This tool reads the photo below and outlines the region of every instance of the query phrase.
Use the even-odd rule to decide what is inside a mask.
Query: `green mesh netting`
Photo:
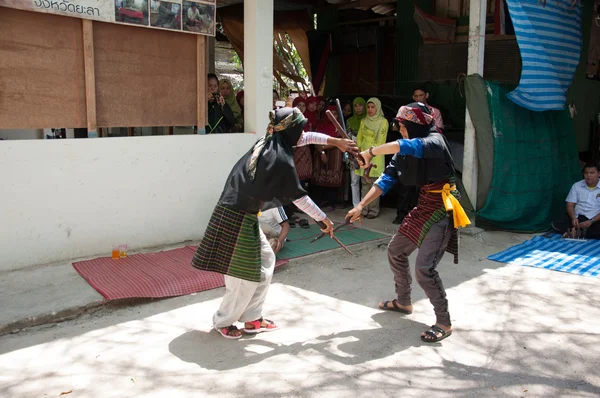
[[[534,232],[546,230],[550,227],[551,220],[565,211],[565,198],[572,184],[581,179],[573,125],[567,110],[559,111],[532,112],[515,104],[506,97],[507,91],[498,84],[486,81],[489,110],[492,123],[494,146],[493,176],[491,186],[484,207],[478,211],[478,221],[488,222],[493,226],[504,229],[527,232]],[[480,152],[478,156],[486,156]]]

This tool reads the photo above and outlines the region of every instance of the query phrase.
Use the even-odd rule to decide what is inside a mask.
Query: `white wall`
[[[0,271],[13,270],[27,266],[92,255],[108,256],[113,244],[126,243],[133,249],[180,242],[201,237],[231,168],[241,155],[247,151],[257,138],[254,134],[133,137],[68,140],[0,141]]]

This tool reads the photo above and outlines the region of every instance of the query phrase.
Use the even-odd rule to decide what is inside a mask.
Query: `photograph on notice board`
[[[118,22],[148,26],[148,0],[115,0],[115,20]]]
[[[151,0],[150,15],[150,26],[155,27],[176,30],[181,30],[182,28],[181,4],[168,1]]]
[[[205,4],[197,2],[183,1],[183,10],[184,24],[183,29],[187,31],[211,35],[214,35],[215,17],[215,6],[210,4]]]

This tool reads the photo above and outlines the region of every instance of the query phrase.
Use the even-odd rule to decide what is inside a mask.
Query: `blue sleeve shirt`
[[[423,145],[423,141],[418,138],[413,139],[399,139],[398,142],[400,148],[399,155],[402,156],[412,156],[418,158],[423,158],[424,154]],[[398,180],[398,179],[395,175],[395,165],[394,160],[386,167],[386,171],[373,183],[378,186],[382,191],[384,196],[389,191]],[[393,171],[388,173],[388,169]]]
[[[387,174],[383,174],[375,181],[375,185],[376,185],[384,192],[381,194],[385,195],[393,186],[397,181],[397,178],[391,176]]]
[[[418,158],[423,158],[423,144],[422,140],[418,138],[412,139],[399,139],[398,142],[400,149],[400,155],[405,156],[412,156]]]

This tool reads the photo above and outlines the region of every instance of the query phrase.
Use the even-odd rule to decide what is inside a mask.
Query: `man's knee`
[[[401,261],[407,261],[407,255],[403,249],[401,247],[388,245],[387,253],[388,259],[391,266],[393,262],[394,263]]]
[[[389,264],[391,269],[408,266],[408,257],[414,249],[414,244],[407,238],[402,235],[397,235],[389,242],[387,252]]]
[[[428,268],[422,267],[417,266],[419,265],[415,265],[415,276],[418,283],[420,284],[429,280],[431,277],[430,273]]]

